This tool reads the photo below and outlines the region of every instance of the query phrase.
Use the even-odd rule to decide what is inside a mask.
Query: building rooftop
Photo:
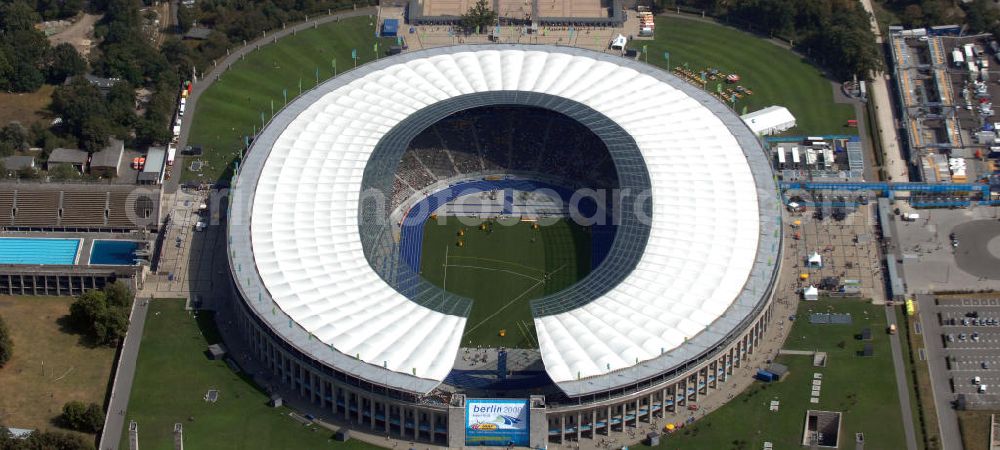
[[[48,163],[66,163],[83,165],[87,162],[89,155],[86,151],[76,149],[60,148],[56,148],[49,154]]]
[[[92,155],[90,166],[93,167],[119,167],[124,151],[124,142],[121,140],[112,138],[109,142],[108,146]]]
[[[27,168],[35,167],[35,158],[32,156],[10,156],[2,159],[3,165],[7,170],[19,170]]]

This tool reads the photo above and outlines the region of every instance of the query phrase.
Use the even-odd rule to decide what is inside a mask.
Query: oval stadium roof
[[[647,166],[652,188],[649,238],[635,269],[605,294],[578,308],[535,318],[541,354],[549,376],[570,395],[608,388],[613,373],[613,384],[655,375],[703,354],[744,326],[769,294],[780,245],[779,207],[768,162],[757,140],[737,115],[709,94],[655,68],[607,54],[573,48],[545,46],[485,45],[450,47],[411,52],[370,63],[327,82],[299,97],[279,113],[255,140],[234,184],[230,217],[230,257],[233,275],[248,306],[288,343],[313,358],[362,378],[414,392],[428,392],[449,374],[456,357],[467,319],[419,306],[386,283],[366,260],[358,230],[362,178],[369,158],[382,137],[409,116],[429,106],[465,94],[499,91],[537,92],[578,102],[609,118],[633,137]]]

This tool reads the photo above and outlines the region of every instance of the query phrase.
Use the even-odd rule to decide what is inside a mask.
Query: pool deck
[[[96,240],[122,240],[139,241],[143,240],[140,234],[124,233],[90,233],[68,232],[0,232],[0,238],[37,238],[60,239],[81,239],[82,243],[77,255],[76,266],[89,266],[90,256],[93,243]],[[107,267],[111,265],[95,265],[99,267]],[[146,239],[151,238],[147,236]]]

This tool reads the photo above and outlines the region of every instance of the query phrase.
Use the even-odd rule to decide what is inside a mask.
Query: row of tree
[[[876,44],[874,35],[870,28],[869,15],[857,0],[737,0],[661,0],[660,7],[670,8],[678,6],[690,7],[702,10],[711,15],[761,34],[781,36],[792,41],[798,50],[807,54],[828,70],[833,77],[842,80],[848,80],[855,76],[866,78],[883,67],[882,59]]]
[[[25,439],[17,439],[12,436],[8,429],[0,424],[0,450],[89,450],[94,448],[93,444],[87,441],[79,435],[62,432],[35,430],[30,436]]]
[[[974,0],[967,2],[954,2],[950,0],[885,0],[884,6],[891,11],[896,13],[905,27],[912,28],[937,25],[956,24],[964,24],[968,25],[969,30],[975,33],[991,33],[995,36],[1000,36],[1000,11],[993,0]]]

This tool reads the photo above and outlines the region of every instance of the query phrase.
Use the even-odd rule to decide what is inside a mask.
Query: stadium
[[[238,171],[231,191],[228,233],[230,267],[240,304],[239,326],[252,351],[284,386],[360,431],[440,445],[509,445],[537,447],[585,439],[682,408],[719,388],[754,350],[770,319],[771,297],[781,259],[780,207],[770,166],[758,140],[736,114],[713,96],[657,68],[612,55],[569,47],[475,44],[422,50],[380,59],[321,84],[287,105],[256,137]]]

